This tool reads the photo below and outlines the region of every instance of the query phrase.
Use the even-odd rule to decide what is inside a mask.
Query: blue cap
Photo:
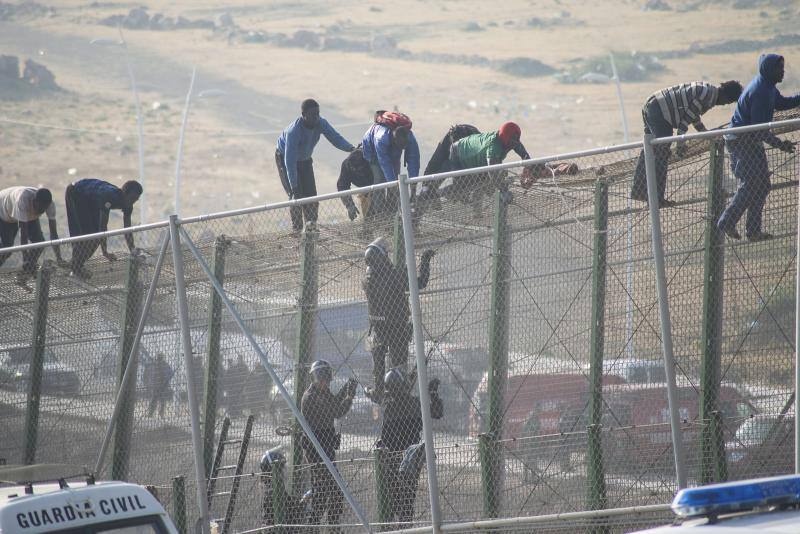
[[[724,483],[685,489],[678,492],[673,501],[671,507],[674,513],[681,517],[716,515],[741,511],[761,507],[789,504],[795,504],[800,502],[800,475],[782,476]]]

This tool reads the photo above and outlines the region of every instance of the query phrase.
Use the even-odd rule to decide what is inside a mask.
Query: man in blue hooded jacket
[[[367,131],[362,140],[364,159],[370,164],[375,184],[396,181],[401,170],[401,157],[405,154],[405,161],[410,179],[418,176],[420,167],[420,153],[418,144],[410,126],[398,126],[393,128],[388,125],[378,122],[379,116],[386,112],[377,112],[376,121]],[[386,190],[385,201],[381,191],[373,192],[371,202],[377,204],[373,212],[378,213],[385,210],[393,210],[397,203],[397,189]]]
[[[351,152],[356,148],[340,135],[325,119],[320,117],[319,103],[312,99],[307,99],[301,103],[301,116],[286,128],[278,138],[275,156],[276,163],[283,188],[290,199],[300,199],[317,195],[313,166],[312,153],[322,134],[336,148],[346,152]],[[290,213],[293,229],[299,232],[303,227],[303,219],[312,226],[317,221],[318,203],[309,203],[302,206],[290,206]]]
[[[725,210],[717,223],[718,228],[731,238],[741,239],[735,227],[742,215],[747,211],[746,236],[749,241],[762,241],[773,236],[762,231],[762,211],[770,189],[770,173],[763,143],[788,153],[794,152],[794,143],[779,138],[767,129],[762,131],[740,134],[727,134],[725,138],[733,172],[739,181],[739,186],[731,202]],[[786,110],[800,106],[800,95],[789,97],[782,96],[776,86],[784,78],[784,58],[776,54],[764,54],[759,57],[759,73],[748,85],[738,100],[730,125],[736,127],[772,122],[775,110]]]

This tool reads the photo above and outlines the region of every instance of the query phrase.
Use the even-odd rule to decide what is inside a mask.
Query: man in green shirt
[[[530,159],[530,155],[520,141],[521,135],[521,129],[516,123],[506,122],[496,131],[469,135],[452,144],[450,148],[450,155],[447,170],[452,171],[469,169],[502,163],[509,152],[513,150],[524,160]],[[447,198],[464,202],[469,202],[471,197],[474,204],[478,202],[481,196],[498,186],[504,177],[502,173],[485,173],[453,178],[450,184],[440,188],[441,195]],[[523,176],[532,173],[531,167],[524,167]]]

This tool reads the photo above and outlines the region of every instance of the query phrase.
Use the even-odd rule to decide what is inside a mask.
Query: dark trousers
[[[312,197],[317,195],[312,159],[297,162],[297,186],[295,199]],[[301,205],[303,206],[290,206],[290,216],[294,231],[300,231],[303,227],[303,217],[308,222],[316,222],[318,214],[318,202]],[[289,181],[284,159],[284,157],[277,149],[275,155],[276,164],[283,188],[289,198],[292,198],[292,189]]]
[[[318,462],[311,465],[312,499],[309,524],[317,525],[321,523],[327,511],[327,525],[337,525],[340,521],[344,505],[344,497],[334,478],[324,463]],[[312,462],[318,455],[307,455],[307,461]],[[331,455],[331,461],[335,456]]]
[[[642,111],[645,134],[653,134],[656,138],[672,136],[673,128],[663,116],[660,107],[655,99],[650,99]],[[670,148],[669,144],[653,145],[656,168],[656,177],[658,188],[659,202],[664,200],[665,194]],[[635,200],[647,201],[648,197],[644,152],[641,151],[637,161],[631,193],[631,198]]]
[[[28,238],[30,243],[36,243],[44,241],[44,238],[39,220],[37,220],[21,223],[11,223],[0,220],[0,248],[13,247],[14,243],[20,224],[26,225]],[[37,249],[27,250],[22,252],[23,258],[23,271],[28,274],[33,274],[36,270],[38,259],[44,250],[39,248]],[[11,253],[0,253],[0,266],[9,258]]]
[[[384,377],[386,372],[386,354],[390,357],[391,367],[401,367],[406,369],[408,360],[408,348],[413,335],[413,328],[410,322],[393,325],[384,325],[380,323],[373,324],[373,343],[372,347],[374,383],[377,391],[383,392]]]
[[[73,185],[66,187],[65,202],[69,231],[71,237],[86,235],[102,231],[100,223],[102,214],[90,202],[75,191]],[[72,244],[72,266],[73,272],[82,269],[85,262],[93,255],[100,244],[100,239],[93,239]]]
[[[151,417],[153,416],[157,407],[158,409],[159,417],[163,419],[165,415],[165,411],[166,403],[169,398],[167,394],[159,392],[155,394],[151,398],[148,409],[148,416]]]
[[[414,508],[418,484],[418,478],[399,473],[399,466],[402,461],[404,451],[393,451],[386,455],[385,466],[384,470],[386,487],[388,492],[391,512],[394,520],[401,523],[409,523],[413,520],[414,514]]]
[[[761,232],[762,228],[762,212],[771,187],[769,168],[763,142],[750,136],[745,135],[733,140],[726,140],[726,147],[729,153],[732,172],[739,181],[739,186],[732,200],[721,216],[717,224],[722,229],[735,227],[745,211],[747,211],[746,230],[746,236],[752,236]]]
[[[384,216],[392,216],[397,212],[399,205],[399,192],[397,188],[390,188],[390,189],[371,191],[370,195],[369,212],[365,218],[365,223],[371,224],[377,217]],[[369,164],[373,177],[373,184],[380,184],[387,181],[381,168],[377,161],[374,161]]]
[[[467,202],[476,176],[475,174],[470,176],[466,176],[451,178],[451,183],[440,190],[441,196],[452,199]],[[463,167],[459,160],[457,152],[457,143],[451,143],[449,150],[449,156],[438,164],[438,168],[437,172],[441,173],[462,170]],[[426,187],[433,189],[439,189],[445,179],[440,179],[429,183]]]

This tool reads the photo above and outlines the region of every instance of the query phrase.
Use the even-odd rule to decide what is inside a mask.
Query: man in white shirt
[[[50,240],[58,240],[55,206],[52,200],[52,195],[49,189],[20,186],[16,186],[0,190],[0,249],[13,246],[18,230],[20,234],[20,245],[45,241],[39,221],[39,217],[43,214],[47,215],[49,226]],[[23,251],[23,270],[18,276],[22,279],[34,275],[37,267],[37,261],[43,250],[42,248]],[[59,246],[55,245],[54,248],[58,264],[62,266],[68,265],[62,258]],[[11,253],[0,253],[0,265],[2,265]]]

